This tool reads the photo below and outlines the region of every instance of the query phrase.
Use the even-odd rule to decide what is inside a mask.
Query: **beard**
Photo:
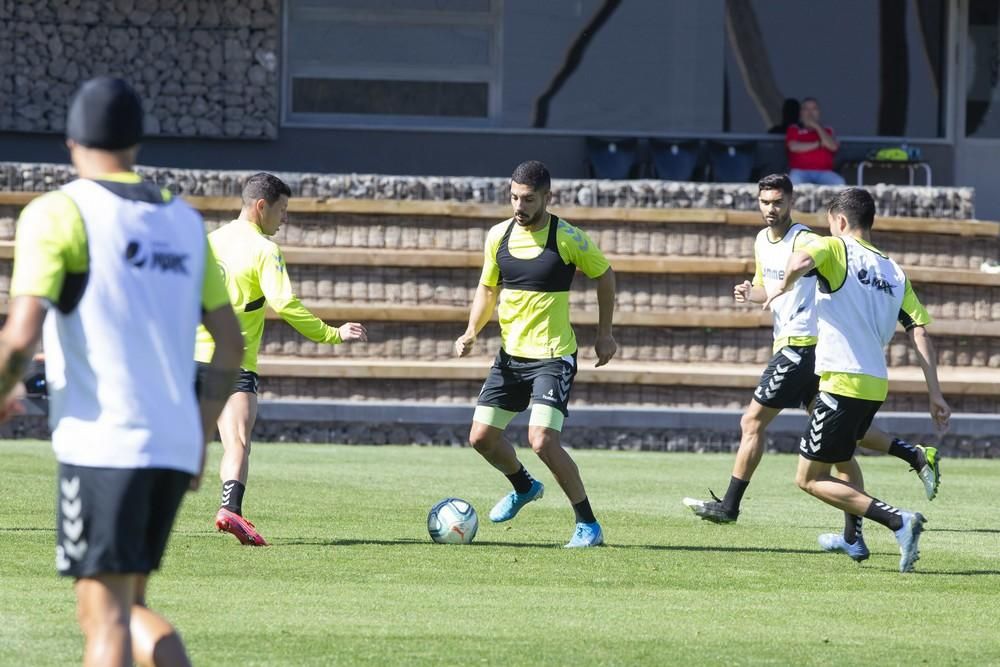
[[[530,217],[522,219],[515,216],[515,220],[518,225],[524,227],[532,227],[536,225],[541,221],[545,212],[543,208]]]

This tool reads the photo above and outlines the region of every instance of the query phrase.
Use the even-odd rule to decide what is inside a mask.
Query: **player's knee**
[[[493,440],[487,427],[481,427],[478,423],[474,422],[469,435],[469,443],[476,451],[481,453],[490,451],[493,446]]]
[[[127,631],[129,624],[129,611],[114,604],[98,605],[91,602],[79,601],[77,605],[77,618],[79,625],[85,636],[92,639],[113,636]]]
[[[801,490],[812,495],[813,493],[812,487],[814,480],[808,477],[802,470],[796,473],[796,484]]]
[[[746,413],[741,418],[740,423],[742,432],[745,436],[746,434],[759,435],[763,430],[763,424],[759,416],[752,413]]]
[[[530,446],[535,453],[539,455],[545,454],[553,448],[559,446],[559,440],[558,433],[546,428],[533,428],[529,427],[528,437]]]

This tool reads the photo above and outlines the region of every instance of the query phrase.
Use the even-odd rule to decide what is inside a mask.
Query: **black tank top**
[[[566,264],[559,253],[556,239],[559,220],[555,215],[550,214],[548,239],[542,251],[537,257],[529,259],[518,259],[509,252],[508,241],[517,220],[511,221],[498,247],[496,261],[499,267],[502,287],[506,289],[541,292],[569,292],[577,267],[572,264]]]

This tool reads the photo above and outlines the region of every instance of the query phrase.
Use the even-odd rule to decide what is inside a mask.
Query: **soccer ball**
[[[447,498],[437,503],[430,511],[427,519],[428,531],[432,540],[437,543],[448,544],[468,544],[472,542],[478,529],[478,517],[474,508],[467,501],[457,498]]]

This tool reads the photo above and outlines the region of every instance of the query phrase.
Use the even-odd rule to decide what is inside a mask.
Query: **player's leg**
[[[868,495],[857,486],[831,475],[832,464],[850,461],[853,456],[858,437],[867,430],[881,402],[834,395],[823,391],[816,402],[807,430],[800,443],[800,460],[796,477],[797,486],[811,495],[849,514],[872,519],[893,531],[900,546],[900,568],[902,572],[910,571],[918,556],[917,544],[924,520],[922,515],[898,509]]]
[[[539,481],[534,480],[519,460],[513,447],[504,436],[504,430],[517,413],[527,408],[531,387],[520,378],[519,367],[502,349],[495,360],[480,392],[469,436],[470,445],[487,461],[507,477],[514,489],[497,502],[489,514],[491,521],[500,522],[513,519],[524,505],[543,496],[545,487]]]
[[[129,627],[131,606],[134,593],[134,575],[122,574],[102,574],[79,578],[74,585],[77,601],[77,618],[85,639],[84,667],[129,667],[132,663],[132,652]]]
[[[190,664],[181,637],[173,626],[164,618],[146,606],[146,592],[149,575],[136,575],[134,586],[131,613],[131,628],[133,659],[140,665],[175,666],[185,667]],[[159,568],[175,518],[189,485],[191,475],[175,470],[158,470],[150,472],[151,482],[148,494],[149,512],[145,535],[143,558],[151,572]]]
[[[596,546],[603,543],[603,532],[594,514],[577,465],[571,456],[561,445],[561,432],[564,416],[557,407],[535,403],[532,407],[528,437],[533,450],[555,477],[561,488],[573,507],[576,525],[573,536],[565,546],[570,548]]]
[[[145,603],[145,592],[148,579],[144,575],[136,578],[130,626],[132,641],[132,655],[135,662],[141,666],[172,667],[187,667],[190,663],[182,640],[174,627],[164,618],[147,607]]]
[[[264,546],[268,544],[250,521],[244,519],[242,504],[247,482],[251,447],[251,436],[257,413],[257,374],[242,369],[236,389],[229,397],[217,422],[220,437],[223,447],[223,453],[220,465],[220,477],[222,484],[220,508],[217,513],[215,522],[218,530],[231,533],[244,545]]]
[[[889,454],[906,462],[917,474],[924,486],[926,496],[930,500],[935,499],[940,483],[940,455],[936,447],[919,444],[913,445],[899,438],[895,438],[873,426],[866,433],[858,445],[864,448]]]
[[[843,533],[824,533],[817,538],[821,548],[826,551],[846,553],[856,561],[861,561],[867,559],[870,553],[864,541],[863,534],[863,516],[844,511],[844,528]],[[864,491],[864,483],[862,470],[855,456],[849,460],[835,464],[837,470],[836,477],[860,490]]]
[[[763,373],[750,403],[741,419],[741,438],[728,487],[721,500],[710,490],[713,500],[683,499],[684,504],[703,519],[718,523],[729,523],[737,520],[743,496],[764,453],[766,428],[783,409],[803,407],[815,397],[817,380],[814,371],[814,346],[786,346],[775,353]]]

